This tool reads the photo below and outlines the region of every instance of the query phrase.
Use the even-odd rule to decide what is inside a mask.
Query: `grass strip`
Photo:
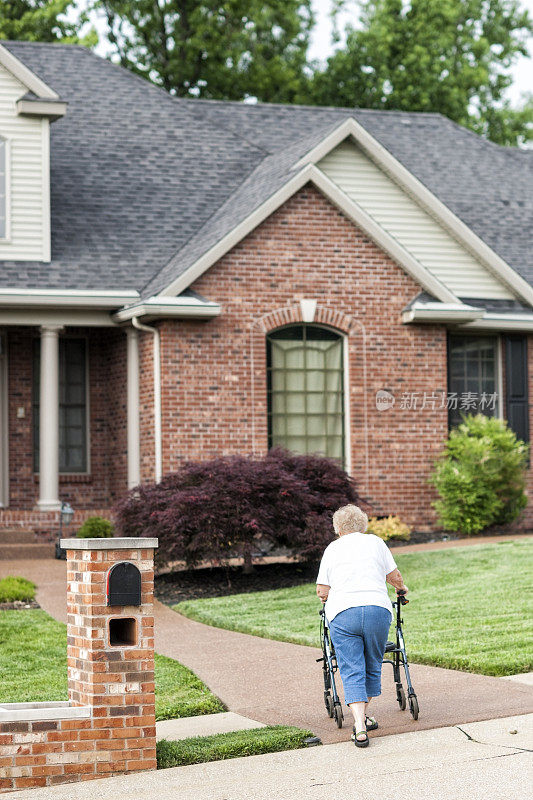
[[[7,603],[17,601],[30,601],[34,600],[35,596],[36,587],[34,583],[22,577],[16,576],[7,576],[0,580],[0,603]]]
[[[404,632],[409,657],[412,662],[496,676],[527,672],[533,670],[533,638],[530,620],[530,576],[533,571],[533,540],[510,539],[502,542],[396,555],[395,559],[410,590],[410,604],[403,610]],[[173,608],[186,616],[207,624],[268,638],[314,646],[319,646],[318,603],[313,583],[284,589],[181,602]]]
[[[160,769],[253,755],[297,749],[305,746],[305,739],[313,736],[312,732],[289,726],[270,726],[260,728],[224,733],[203,737],[194,737],[176,741],[162,740],[157,743],[157,762]]]
[[[0,702],[54,701],[68,699],[67,686],[67,654],[66,625],[55,620],[41,609],[0,611]],[[222,703],[193,672],[173,659],[155,654],[156,719],[160,720],[221,712],[226,710]]]

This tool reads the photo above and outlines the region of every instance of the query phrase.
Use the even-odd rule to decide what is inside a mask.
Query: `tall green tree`
[[[520,55],[527,55],[527,38],[533,29],[531,18],[516,0],[367,0],[362,5],[359,27],[348,26],[345,44],[330,57],[325,68],[316,70],[310,86],[310,100],[318,104],[371,108],[439,112],[501,144],[514,144],[533,137],[533,101],[530,96],[519,109],[512,108],[505,94],[512,82],[511,68]]]
[[[78,4],[72,0],[1,0],[0,7],[0,40],[15,40],[49,42],[60,41],[70,43],[78,43],[93,47],[97,42],[97,35],[92,28],[81,34],[81,30],[87,21],[86,13],[77,9]]]
[[[107,37],[121,64],[149,78],[176,95],[237,100],[252,96],[264,101],[292,102],[301,90],[305,74],[309,36],[313,20],[310,0],[177,0],[96,0],[95,6],[104,16],[107,26]]]

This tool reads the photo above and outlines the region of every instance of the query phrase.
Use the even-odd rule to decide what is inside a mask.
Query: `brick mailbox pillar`
[[[157,539],[114,538],[110,539],[64,539],[61,544],[67,552],[67,612],[68,701],[12,703],[0,703],[0,792],[30,787],[44,786],[156,768],[155,692],[154,679],[153,556]]]
[[[96,773],[122,773],[156,768],[153,588],[154,578],[153,553],[157,543],[156,539],[112,538],[108,539],[64,539],[61,546],[67,551],[67,620],[68,686],[70,704],[74,706],[90,706],[92,713],[92,736],[101,748],[112,752],[109,760],[97,762]]]

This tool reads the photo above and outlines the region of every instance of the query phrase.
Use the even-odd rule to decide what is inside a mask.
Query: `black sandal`
[[[378,724],[375,718],[371,717],[365,716],[365,722],[366,730],[368,731],[372,731],[378,729]]]
[[[364,748],[369,746],[369,738],[366,731],[358,731],[360,732],[355,731],[355,725],[354,727],[352,737],[351,737],[354,742],[355,746],[360,748]],[[358,741],[357,736],[361,734],[365,732],[365,739]]]

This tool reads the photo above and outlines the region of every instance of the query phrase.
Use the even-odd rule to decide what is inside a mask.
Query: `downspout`
[[[161,358],[160,335],[157,328],[140,323],[137,317],[132,317],[131,322],[136,329],[153,334],[154,398],[154,436],[155,458],[155,481],[160,483],[162,476],[162,441],[161,432],[162,428],[161,407]]]

